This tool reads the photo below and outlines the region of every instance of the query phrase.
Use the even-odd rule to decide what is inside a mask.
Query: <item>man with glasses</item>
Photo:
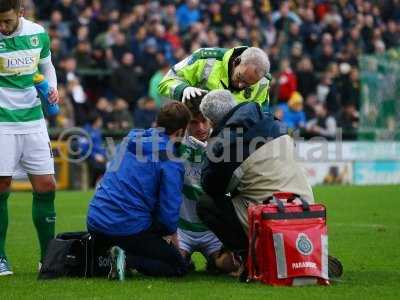
[[[258,103],[263,106],[269,103],[268,94],[271,77],[269,73],[270,67],[270,63],[267,54],[262,50],[258,48],[241,46],[230,49],[218,48],[202,48],[196,51],[191,55],[172,67],[159,84],[159,92],[164,96],[180,101],[187,102],[212,90],[220,89],[229,90],[237,103],[248,101],[253,101]]]

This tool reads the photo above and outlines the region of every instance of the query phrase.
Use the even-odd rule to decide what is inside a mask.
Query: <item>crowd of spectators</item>
[[[59,88],[63,100],[62,113],[56,120],[51,120],[51,127],[84,126],[88,121],[88,116],[95,112],[102,118],[103,129],[122,130],[132,127],[152,127],[158,109],[165,100],[157,92],[158,83],[171,65],[179,61],[200,47],[230,47],[245,45],[260,47],[268,53],[271,63],[272,84],[270,92],[271,105],[276,115],[285,120],[294,129],[301,127],[310,133],[332,137],[340,126],[346,131],[357,130],[360,92],[360,79],[358,67],[359,54],[379,54],[390,48],[398,47],[400,42],[400,2],[396,0],[371,1],[355,0],[324,1],[230,0],[168,0],[154,1],[124,0],[25,0],[25,15],[42,23],[48,30],[51,37],[52,58],[58,72]]]

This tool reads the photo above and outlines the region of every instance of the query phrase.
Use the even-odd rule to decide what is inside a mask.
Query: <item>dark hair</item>
[[[181,129],[185,130],[191,118],[191,114],[188,108],[183,103],[176,101],[170,101],[161,108],[157,118],[157,126],[164,128],[168,135],[172,134],[178,130]]]
[[[196,96],[195,98],[191,98],[190,100],[185,103],[192,115],[192,117],[195,117],[201,114],[200,107],[202,100],[206,94],[207,93],[204,93],[200,96]]]
[[[13,10],[19,12],[21,8],[21,0],[1,0],[0,3],[0,13],[7,12],[11,10]]]

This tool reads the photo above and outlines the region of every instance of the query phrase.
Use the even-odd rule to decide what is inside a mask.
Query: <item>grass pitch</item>
[[[297,299],[400,299],[400,186],[346,187],[336,186],[315,188],[316,199],[328,206],[329,248],[331,254],[340,258],[344,265],[344,275],[341,282],[327,287],[310,287],[288,288],[269,287],[258,283],[247,284],[239,283],[234,279],[221,276],[207,276],[204,272],[204,261],[199,255],[195,256],[197,271],[187,277],[178,279],[156,279],[137,276],[124,282],[110,282],[105,279],[61,279],[50,281],[36,281],[38,262],[38,244],[31,218],[31,193],[13,193],[9,201],[10,222],[7,241],[7,252],[15,274],[5,278],[0,278],[0,299],[17,299],[21,298],[38,299],[115,299],[119,298],[134,299]],[[57,232],[84,230],[87,205],[92,192],[58,192],[56,204],[57,214]]]

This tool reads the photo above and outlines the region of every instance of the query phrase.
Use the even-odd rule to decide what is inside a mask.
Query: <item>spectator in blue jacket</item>
[[[106,150],[103,145],[104,141],[101,130],[103,124],[101,116],[97,113],[93,113],[88,116],[88,121],[83,127],[84,131],[86,132],[86,136],[82,136],[79,140],[79,144],[80,152],[81,157],[87,157],[86,161],[87,161],[89,168],[90,180],[90,184],[93,188],[104,173],[106,168]]]
[[[183,4],[177,9],[176,13],[176,17],[181,30],[185,30],[192,24],[199,21],[201,16],[198,6],[199,3],[198,0],[187,0],[185,4]]]
[[[157,119],[157,128],[145,130],[132,130],[120,146],[116,155],[99,185],[93,198],[90,202],[87,219],[87,227],[94,239],[96,247],[110,247],[112,265],[109,278],[123,280],[125,268],[134,269],[146,275],[161,276],[183,276],[187,271],[187,266],[178,250],[176,234],[181,202],[184,173],[184,167],[182,162],[174,159],[176,140],[183,135],[191,116],[189,111],[184,104],[174,101],[163,106]],[[166,236],[170,236],[171,242],[167,242]]]
[[[305,127],[306,120],[304,111],[303,110],[303,98],[299,92],[293,92],[290,97],[288,103],[279,104],[275,112],[275,115],[284,122],[285,122],[288,127],[289,128],[294,130]]]

